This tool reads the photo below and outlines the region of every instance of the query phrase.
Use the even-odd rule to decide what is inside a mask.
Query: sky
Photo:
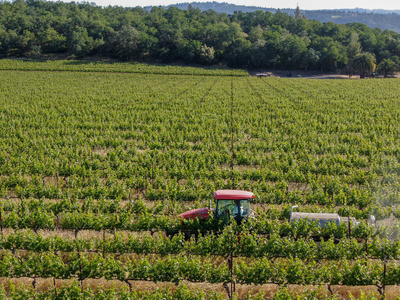
[[[232,3],[238,5],[255,6],[271,8],[295,8],[298,4],[301,9],[309,10],[324,9],[340,9],[353,8],[376,9],[396,10],[400,10],[400,0],[379,0],[381,1],[373,0],[221,0],[145,0],[88,0],[88,2],[93,2],[101,6],[115,5],[127,7],[142,6],[151,6],[166,5],[187,2],[205,2],[212,1]],[[75,0],[75,2],[80,2],[79,0]]]

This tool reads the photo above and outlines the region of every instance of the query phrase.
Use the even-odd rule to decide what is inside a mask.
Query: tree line
[[[363,24],[355,23],[341,25],[330,22],[324,23],[304,18],[299,8],[293,17],[279,11],[275,13],[259,11],[246,13],[236,12],[231,15],[216,12],[212,10],[204,11],[190,6],[186,9],[154,7],[149,10],[140,7],[130,8],[115,6],[102,7],[91,3],[76,3],[50,2],[39,0],[16,0],[12,2],[0,2],[0,57],[41,57],[46,54],[66,54],[74,58],[80,58],[97,55],[128,61],[154,61],[168,63],[179,61],[189,64],[197,64],[208,65],[222,63],[232,67],[280,69],[291,70],[297,69],[329,71],[334,72],[345,70],[350,74],[359,74],[363,77],[377,71],[386,77],[400,69],[400,34],[392,31],[370,28]]]

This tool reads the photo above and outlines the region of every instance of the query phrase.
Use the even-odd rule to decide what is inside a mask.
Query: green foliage
[[[386,78],[390,75],[393,75],[394,72],[398,70],[400,66],[395,62],[392,60],[388,58],[382,60],[377,67],[377,70],[379,73],[384,75],[384,78]]]
[[[376,67],[376,63],[375,56],[371,53],[361,53],[357,55],[356,56],[353,61],[354,67],[359,73],[360,74],[360,78],[364,78],[365,76],[369,76],[374,71]]]
[[[218,262],[212,257],[204,257],[168,256],[159,258],[144,256],[139,259],[127,259],[123,261],[109,257],[105,258],[98,255],[92,255],[71,253],[58,256],[51,253],[29,254],[19,259],[10,253],[4,253],[0,262],[0,273],[2,277],[33,277],[65,279],[74,278],[81,280],[89,278],[100,278],[104,276],[107,280],[150,280],[156,282],[173,282],[178,283],[184,280],[194,282],[222,283],[231,281],[230,273],[227,264]],[[238,283],[247,284],[277,284],[282,285],[293,284],[306,285],[325,284],[357,286],[382,284],[383,276],[383,267],[382,263],[365,260],[358,260],[351,262],[342,259],[332,264],[329,261],[323,264],[319,264],[314,261],[304,261],[297,259],[276,260],[272,262],[267,259],[263,258],[256,261],[248,261],[241,259],[236,259],[235,268],[235,274]],[[399,284],[399,267],[391,263],[387,268],[387,273],[385,279],[386,284]]]
[[[106,288],[98,288],[94,289],[90,287],[86,288],[82,291],[80,286],[76,282],[69,285],[65,285],[57,289],[57,293],[50,291],[34,291],[28,287],[17,287],[13,286],[11,291],[0,290],[0,299],[35,299],[58,300],[64,299],[79,300],[86,300],[95,298],[100,300],[115,299],[136,299],[147,300],[166,299],[170,300],[175,299],[190,299],[195,300],[216,299],[224,299],[222,293],[212,292],[208,295],[204,292],[196,288],[190,288],[185,284],[180,284],[176,289],[164,288],[158,288],[152,291],[143,291],[139,289],[128,291],[127,288],[118,288],[112,287],[108,289]]]
[[[378,64],[385,59],[397,60],[400,56],[399,35],[393,31],[383,31],[369,28],[363,24],[355,23],[340,25],[330,22],[322,23],[304,18],[298,8],[294,17],[280,11],[275,14],[259,11],[252,13],[235,12],[231,15],[208,10],[203,12],[193,9],[182,10],[175,7],[164,8],[154,7],[150,10],[139,8],[102,7],[86,3],[59,3],[35,1],[26,1],[4,2],[0,3],[0,56],[46,57],[50,54],[59,53],[67,54],[72,58],[81,58],[100,54],[107,57],[128,61],[141,60],[171,62],[199,63],[204,65],[226,63],[231,66],[240,67],[288,69],[298,69],[303,68],[316,70],[337,71],[347,66],[351,75],[354,70],[353,61],[362,49],[378,58]]]
[[[190,67],[170,66],[158,64],[132,63],[123,63],[97,62],[71,60],[65,61],[61,60],[57,61],[39,61],[2,59],[0,62],[0,70],[25,70],[48,71],[62,71],[85,72],[126,73],[149,74],[172,75],[197,75],[220,76],[249,76],[247,71],[236,69],[229,70],[214,68],[198,68]]]
[[[4,235],[1,241],[0,276],[5,277],[36,277],[80,280],[95,278],[179,283],[183,281],[219,283],[232,281],[225,258],[234,255],[234,272],[237,282],[249,284],[352,285],[400,284],[398,266],[390,261],[400,259],[400,244],[384,237],[395,238],[399,231],[397,224],[388,232],[383,227],[376,232],[365,220],[373,213],[380,219],[399,216],[399,191],[398,132],[399,86],[396,80],[364,81],[331,81],[247,78],[243,72],[129,64],[93,63],[82,61],[31,62],[2,60],[0,104],[0,195],[1,226],[16,231]],[[214,190],[232,187],[232,174],[235,174],[235,188],[255,191],[256,217],[239,226],[229,220],[181,220],[176,216],[186,210],[207,206]],[[292,204],[300,205],[299,210],[309,212],[338,212],[343,218],[356,217],[360,224],[351,228],[350,239],[346,223],[321,227],[307,220],[291,223],[287,222]],[[96,230],[99,237],[70,239],[45,235],[42,230]],[[230,170],[232,129],[235,135],[234,170]],[[194,295],[183,287],[173,292],[182,298]],[[221,30],[237,36],[239,28],[221,26]],[[80,297],[80,288],[72,287],[66,292]],[[100,233],[115,232],[115,238],[101,238]],[[234,102],[233,125],[231,129],[231,111],[232,97]],[[387,276],[383,277],[383,263],[387,260]],[[276,296],[291,297],[284,289]],[[186,76],[192,73],[223,76]],[[148,297],[158,299],[158,291]],[[343,34],[332,26],[338,37]]]

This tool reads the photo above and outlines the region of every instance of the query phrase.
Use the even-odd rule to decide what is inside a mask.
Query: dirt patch
[[[288,185],[288,192],[299,191],[306,193],[304,192],[309,192],[310,190],[310,185],[307,183],[293,182],[289,182]]]
[[[94,149],[93,148],[92,153],[96,155],[96,154],[99,155],[103,157],[107,157],[107,153],[108,153],[106,149]]]
[[[236,171],[242,172],[246,170],[252,170],[259,169],[259,167],[252,165],[234,165],[233,168]],[[222,170],[231,170],[232,168],[230,164],[223,164],[222,166],[221,164],[219,168]]]
[[[147,152],[148,151],[150,150],[148,149],[138,149],[136,150],[138,154],[143,154]]]
[[[321,79],[345,79],[349,78],[354,79],[361,78],[358,76],[350,76],[345,74],[323,73],[315,71],[293,71],[271,70],[254,70],[249,71],[251,76],[256,76],[261,78],[263,77],[267,77],[290,78],[298,78]],[[263,73],[266,76],[262,76]]]
[[[60,184],[60,179],[62,178],[58,177],[44,177],[43,180],[43,184],[46,185],[59,186]]]
[[[198,146],[199,145],[203,143],[201,142],[203,141],[199,140],[195,142],[188,141],[186,142],[189,146],[193,148],[194,147]]]

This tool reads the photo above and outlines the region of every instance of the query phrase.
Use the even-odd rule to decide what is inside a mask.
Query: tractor
[[[216,205],[215,209],[211,209],[211,199],[208,207],[195,209],[185,212],[179,215],[179,217],[182,221],[184,220],[193,219],[204,220],[204,221],[213,215],[215,220],[228,219],[232,217],[239,225],[244,222],[249,218],[254,218],[255,216],[254,212],[250,208],[250,203],[255,197],[253,193],[249,191],[237,190],[217,190],[214,194],[214,198],[216,201]],[[190,236],[190,232],[185,234],[185,236]]]

